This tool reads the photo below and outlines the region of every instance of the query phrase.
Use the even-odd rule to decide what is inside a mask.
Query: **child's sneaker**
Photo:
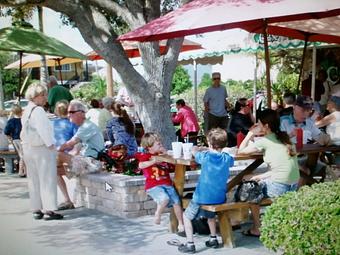
[[[215,238],[213,239],[211,239],[205,242],[206,247],[217,249],[215,248],[219,248],[219,244],[217,239]]]
[[[190,244],[186,243],[187,244],[182,244],[178,247],[178,251],[183,253],[187,253],[194,254],[196,251],[195,246],[194,244]]]

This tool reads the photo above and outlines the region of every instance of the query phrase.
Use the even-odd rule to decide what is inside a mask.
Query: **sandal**
[[[167,244],[173,246],[177,246],[177,247],[181,245],[182,243],[177,239],[173,239],[168,241],[167,240]]]
[[[75,209],[75,208],[74,204],[70,202],[65,202],[67,203],[62,203],[59,205],[57,210],[59,211],[62,210]]]
[[[33,213],[33,218],[37,220],[39,220],[43,218],[44,215],[45,214],[40,211],[36,211],[34,212]]]
[[[251,231],[251,229],[249,229],[245,231],[242,231],[242,234],[245,236],[257,237],[257,238],[261,236],[259,235],[253,234]]]
[[[60,214],[56,213],[52,211],[45,213],[44,220],[58,220],[63,219],[64,216]]]

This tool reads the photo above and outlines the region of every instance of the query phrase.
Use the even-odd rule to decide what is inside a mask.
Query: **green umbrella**
[[[41,32],[31,27],[8,27],[6,28],[0,29],[0,50],[22,52],[43,55],[49,55],[65,57],[77,58],[85,60],[87,57],[60,41],[54,38],[47,36]]]
[[[41,32],[33,28],[31,24],[25,23],[25,26],[16,26],[0,29],[0,50],[9,51],[16,51],[20,53],[20,62],[22,57],[22,53],[30,53],[42,55],[51,55],[65,57],[77,58],[85,60],[88,58],[86,56],[77,51],[60,41],[54,38],[47,36]],[[20,92],[21,80],[21,67],[19,73],[19,90]]]

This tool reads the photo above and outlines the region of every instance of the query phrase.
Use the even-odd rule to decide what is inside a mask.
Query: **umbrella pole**
[[[63,84],[63,79],[62,78],[61,65],[59,57],[57,60],[59,68],[59,72],[61,83],[62,86]]]
[[[267,107],[270,108],[271,108],[271,90],[270,71],[270,62],[268,45],[267,30],[267,23],[265,19],[264,22],[263,30],[264,42],[265,57],[266,71],[266,80],[267,98]]]
[[[22,59],[23,53],[21,52],[19,52],[20,63],[19,70],[19,79],[18,94],[18,98],[20,102],[21,94],[21,86],[22,70]]]
[[[296,93],[299,94],[300,85],[302,73],[304,64],[305,58],[307,47],[308,39],[308,35],[305,35],[305,38],[303,52],[302,59],[300,69],[298,81],[297,86]]]
[[[198,111],[197,98],[197,64],[195,59],[193,60],[194,70],[194,100],[195,98],[194,107],[196,115],[198,115]]]

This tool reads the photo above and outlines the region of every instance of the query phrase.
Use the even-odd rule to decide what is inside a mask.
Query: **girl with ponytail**
[[[106,130],[108,135],[109,140],[115,145],[125,145],[127,148],[127,152],[129,156],[134,155],[137,151],[137,144],[135,136],[135,127],[133,123],[125,110],[122,105],[114,101],[111,106],[112,113],[113,117],[110,121],[107,122]]]
[[[247,135],[241,144],[238,153],[246,154],[250,154],[258,152],[263,152],[263,160],[268,166],[268,172],[251,177],[250,180],[261,182],[263,187],[264,194],[266,197],[275,198],[289,191],[293,191],[297,189],[297,185],[299,178],[299,169],[295,150],[295,146],[291,142],[287,133],[280,130],[280,119],[278,113],[271,109],[265,109],[260,114],[259,119],[259,123],[251,127]],[[251,208],[254,224],[248,231],[244,232],[245,235],[260,236],[260,231],[259,206],[255,203]],[[253,138],[259,135],[263,135],[263,137],[252,143]]]

